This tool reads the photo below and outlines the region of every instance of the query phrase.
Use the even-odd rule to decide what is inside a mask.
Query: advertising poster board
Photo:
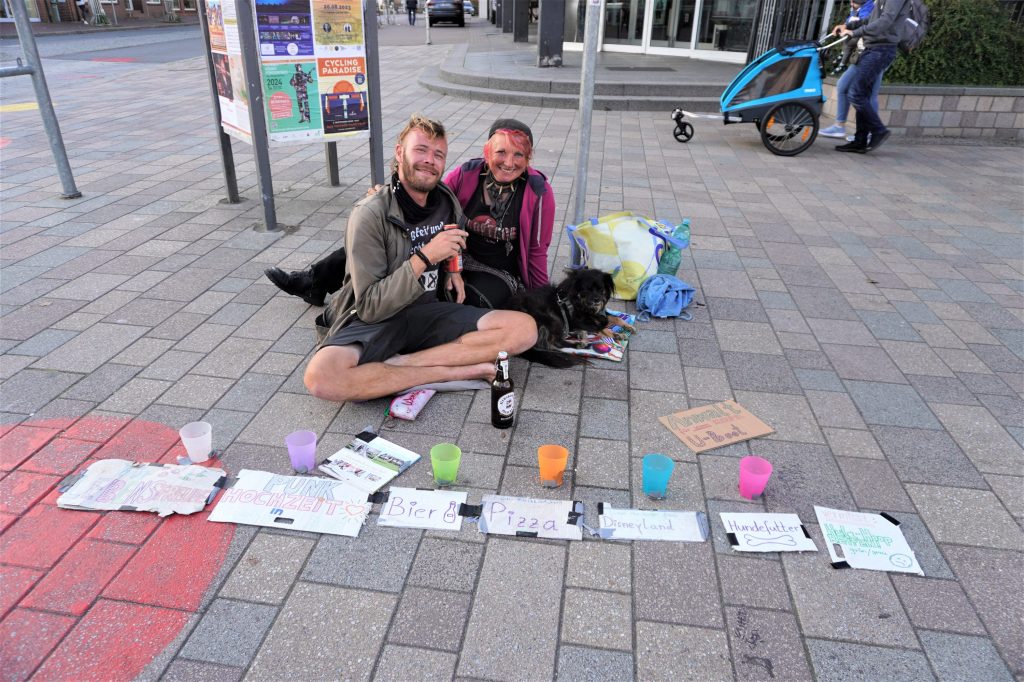
[[[251,143],[251,126],[249,118],[249,96],[241,60],[241,50],[238,34],[238,26],[234,0],[206,0],[205,5],[209,28],[211,49],[217,93],[220,106],[222,127],[227,134],[247,143]]]

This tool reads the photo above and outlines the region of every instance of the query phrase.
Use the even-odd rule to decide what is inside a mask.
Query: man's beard
[[[403,186],[409,189],[420,192],[428,193],[435,189],[440,180],[440,174],[436,175],[429,179],[423,180],[418,178],[414,164],[407,161],[403,158],[401,162],[401,177]]]

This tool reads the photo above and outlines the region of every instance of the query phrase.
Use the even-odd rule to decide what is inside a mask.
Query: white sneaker
[[[819,131],[819,134],[825,137],[836,138],[843,138],[846,134],[845,126],[837,124],[833,125]]]

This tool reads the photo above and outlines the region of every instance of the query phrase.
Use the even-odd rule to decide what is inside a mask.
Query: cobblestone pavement
[[[204,64],[196,59],[161,65],[52,61],[46,68],[82,198],[63,202],[36,111],[3,113],[0,441],[0,656],[4,679],[162,678],[167,680],[468,679],[1021,680],[1024,676],[1021,591],[1024,443],[1022,320],[1022,156],[1020,148],[889,144],[871,156],[838,155],[824,139],[793,160],[770,156],[752,127],[700,123],[689,145],[675,143],[668,113],[595,112],[587,200],[589,215],[631,207],[666,220],[693,218],[693,238],[680,274],[698,289],[693,320],[645,323],[623,362],[562,371],[513,363],[522,409],[511,433],[491,429],[486,393],[438,394],[414,423],[386,424],[383,400],[338,406],[307,396],[300,377],[314,345],[313,309],[278,292],[261,274],[266,266],[302,267],[341,243],[348,208],[369,183],[367,151],[360,140],[340,143],[342,187],[328,187],[318,146],[275,148],[273,162],[282,233],[258,233],[253,164],[244,146],[234,146],[245,203],[225,205]],[[460,443],[471,503],[491,492],[579,500],[651,508],[640,492],[639,456],[664,452],[678,462],[664,507],[708,512],[715,537],[706,543],[566,542],[480,536],[468,523],[460,534],[378,528],[373,517],[357,539],[205,523],[203,515],[159,520],[151,515],[72,512],[55,508],[57,480],[97,457],[174,461],[177,427],[199,417],[211,422],[226,469],[289,470],[282,437],[299,426],[318,431],[324,456],[368,425],[421,454],[443,439]],[[448,46],[386,46],[382,56],[383,117],[389,141],[413,109],[441,119],[451,128],[451,163],[475,156],[493,119],[513,115],[534,127],[537,166],[553,178],[561,225],[569,219],[576,139],[573,112],[469,102],[430,94],[415,84],[418,68],[439,64]],[[898,518],[926,576],[831,569],[812,505],[887,512]],[[733,397],[775,428],[774,435],[695,456],[656,421],[659,415]],[[741,556],[726,545],[718,511],[798,512],[820,549],[817,554]],[[568,484],[554,491],[535,486],[534,450],[542,442],[564,443],[572,452]],[[750,503],[736,494],[737,460],[750,452],[768,457],[777,469],[764,498]],[[7,79],[2,104],[33,101],[27,79]],[[421,461],[397,480],[404,485],[429,485],[429,463]],[[553,273],[568,263],[568,247],[560,235],[550,255]]]

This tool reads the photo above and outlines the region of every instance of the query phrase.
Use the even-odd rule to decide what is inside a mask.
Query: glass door
[[[604,28],[603,45],[625,45],[643,47],[643,29],[647,4],[646,0],[609,0],[605,3],[604,12]]]
[[[695,18],[696,0],[655,0],[650,42],[651,47],[690,48],[691,36]]]

